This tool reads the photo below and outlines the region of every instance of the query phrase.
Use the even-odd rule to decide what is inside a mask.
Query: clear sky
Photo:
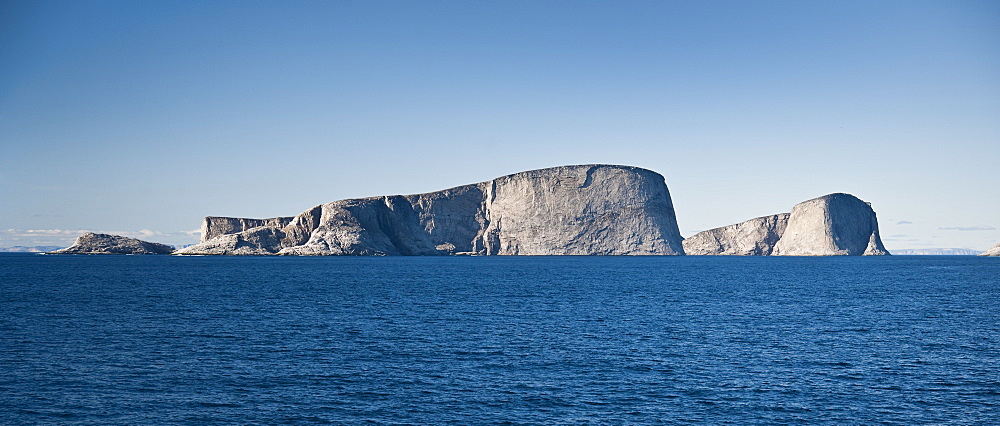
[[[684,235],[790,209],[796,203],[833,192],[847,192],[873,203],[887,248],[959,247],[983,250],[1000,240],[1000,8],[999,1],[536,1],[82,1],[0,0],[0,245],[67,245],[84,230],[112,232],[170,244],[194,243],[202,216],[274,217],[295,215],[314,205],[345,198],[427,192],[525,170],[570,164],[611,163],[646,167],[665,175]]]

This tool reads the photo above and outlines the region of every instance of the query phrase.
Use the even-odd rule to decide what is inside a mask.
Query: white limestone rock
[[[689,255],[734,255],[747,256],[770,255],[774,247],[784,232],[788,222],[789,212],[775,215],[760,217],[737,224],[713,229],[698,233],[684,240],[683,245],[685,253]]]
[[[869,204],[849,194],[835,193],[803,202],[794,206],[788,220],[787,227],[774,248],[772,255],[797,256],[868,255],[890,255],[880,240],[876,215]]]
[[[200,244],[180,250],[177,254],[391,255],[483,254],[488,255],[681,255],[683,249],[670,196],[662,176],[654,172],[636,167],[608,165],[585,165],[550,168],[513,174],[485,182],[424,194],[341,200],[318,206],[293,218],[258,220],[209,217],[203,225],[207,239]]]
[[[170,254],[174,251],[174,247],[164,244],[149,242],[121,236],[105,234],[98,234],[89,232],[78,237],[73,246],[51,252],[51,254]]]
[[[486,225],[473,250],[487,254],[516,255],[627,255],[682,254],[683,250],[671,200],[662,177],[654,172],[637,168],[614,166],[592,166],[588,167],[565,167],[524,172],[495,179],[486,188],[485,219]]]
[[[986,251],[979,255],[982,256],[1000,256],[1000,243],[998,243],[990,248]]]

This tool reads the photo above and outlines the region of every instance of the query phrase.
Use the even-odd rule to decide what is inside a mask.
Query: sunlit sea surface
[[[240,257],[0,255],[0,424],[310,423],[370,424],[1000,424],[1000,259],[962,256],[910,256],[854,258],[704,257]]]

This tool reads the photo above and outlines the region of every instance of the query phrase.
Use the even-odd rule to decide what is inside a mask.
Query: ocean
[[[268,257],[80,256],[1,254],[0,259],[0,424],[525,424],[1000,424],[1000,259],[961,256],[820,257]]]

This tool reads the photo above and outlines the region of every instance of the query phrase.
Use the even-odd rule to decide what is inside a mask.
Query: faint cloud
[[[9,229],[8,231],[23,237],[55,236],[76,236],[88,232],[87,230],[73,230],[53,229],[31,230],[23,230]]]
[[[85,230],[43,229],[21,229],[9,228],[4,230],[0,230],[0,247],[21,246],[54,246],[58,245],[64,247],[69,245],[80,235],[88,231]]]
[[[896,225],[906,225],[914,223],[909,221],[903,220],[896,222]]]
[[[64,217],[63,215],[55,214],[35,213],[37,214],[32,214],[32,216],[30,217],[37,218],[60,218]]]
[[[938,228],[939,230],[960,231],[987,231],[996,230],[995,227],[983,225],[967,227],[942,227]]]
[[[118,235],[127,237],[141,239],[148,238],[181,237],[187,237],[200,236],[201,232],[201,229],[194,230],[176,231],[168,232],[146,229],[142,229],[137,231],[95,231],[95,232],[107,234]]]
[[[78,229],[24,229],[9,228],[0,230],[0,248],[16,245],[39,246],[49,246],[56,245],[69,246],[81,235],[88,232],[117,235],[149,241],[166,241],[170,243],[183,245],[192,243],[197,241],[201,230],[179,231],[166,232],[147,229],[133,231],[98,230]]]

